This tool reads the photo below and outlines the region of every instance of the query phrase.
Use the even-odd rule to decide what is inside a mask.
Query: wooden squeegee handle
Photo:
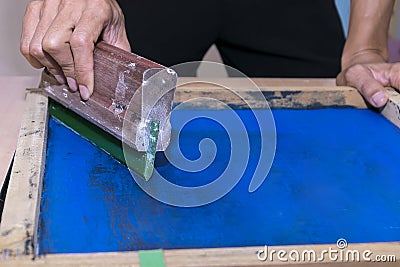
[[[102,41],[96,45],[94,52],[94,92],[88,101],[82,101],[79,92],[71,92],[66,84],[59,84],[55,78],[46,71],[42,73],[41,87],[44,88],[45,94],[62,105],[70,109],[90,122],[98,126],[105,131],[122,141],[122,126],[126,108],[136,91],[142,86],[143,78],[143,74],[150,69],[166,69],[166,67],[140,56],[107,44]],[[174,92],[173,90],[163,98],[163,102],[160,102],[164,111],[163,117],[168,116],[171,110]],[[138,105],[137,113],[137,117],[140,118],[140,105]],[[157,149],[162,149],[158,145]]]

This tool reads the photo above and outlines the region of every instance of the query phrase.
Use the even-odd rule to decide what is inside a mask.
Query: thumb
[[[355,87],[361,94],[365,99],[368,102],[373,106],[377,108],[383,107],[387,103],[388,99],[385,88],[384,87],[388,85],[383,81],[385,81],[383,72],[376,70],[372,69],[370,66],[358,64],[350,67],[338,75],[337,80],[337,85],[343,85]],[[381,63],[379,68],[385,68],[384,67]]]

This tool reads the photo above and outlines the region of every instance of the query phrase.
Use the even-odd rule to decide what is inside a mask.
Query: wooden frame
[[[37,232],[42,181],[43,180],[46,145],[48,112],[47,107],[47,98],[36,90],[27,90],[26,106],[20,132],[17,150],[7,193],[2,219],[0,225],[0,236],[1,266],[148,266],[141,265],[139,251],[128,252],[95,253],[83,254],[54,254],[38,256],[37,239]],[[264,95],[269,101],[271,108],[308,108],[331,107],[345,107],[366,108],[364,101],[355,89],[347,87],[336,87],[333,80],[327,79],[317,80],[295,79],[286,80],[274,79],[255,79],[255,83],[260,87]],[[334,261],[326,257],[322,260],[300,262],[271,260],[261,261],[257,258],[257,253],[261,253],[261,247],[244,247],[240,248],[196,249],[166,250],[161,252],[166,266],[263,266],[267,265],[278,266],[285,266],[298,264],[302,266],[363,266],[367,264],[365,260],[346,262],[338,260]],[[234,106],[243,106],[243,101],[234,96],[227,95],[224,90],[215,86],[197,83],[176,88],[175,102],[179,103],[194,97],[212,96]],[[400,242],[349,244],[348,250],[357,250],[361,252],[369,250],[375,255],[387,256],[390,262],[368,262],[373,266],[397,266],[400,259]],[[388,87],[389,102],[385,108],[381,111],[383,115],[400,128],[400,94]],[[300,252],[312,250],[318,255],[329,248],[337,248],[336,244],[310,245],[269,247],[269,251],[275,250],[277,254],[281,249],[287,252],[294,250]],[[230,78],[224,81],[230,83],[246,95],[247,91],[244,87],[241,79]],[[181,83],[191,81],[182,78]]]

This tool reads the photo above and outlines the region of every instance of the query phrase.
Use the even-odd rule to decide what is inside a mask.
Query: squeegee
[[[164,151],[169,143],[171,132],[169,120],[177,78],[176,73],[172,70],[142,57],[107,44],[102,42],[95,46],[94,57],[94,91],[89,100],[83,101],[78,92],[72,92],[66,84],[61,84],[50,74],[45,70],[42,74],[41,87],[46,95],[52,99],[49,103],[49,113],[68,127],[103,150],[108,153],[145,179],[149,180],[153,173],[155,155],[156,151]]]

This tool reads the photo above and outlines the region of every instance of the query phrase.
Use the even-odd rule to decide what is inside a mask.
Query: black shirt
[[[118,0],[125,15],[127,32],[133,52],[168,66],[190,61],[200,61],[212,44],[216,44],[224,63],[238,69],[251,77],[334,77],[340,72],[340,59],[345,40],[341,22],[333,0],[188,0],[150,0],[146,1],[132,0]]]

